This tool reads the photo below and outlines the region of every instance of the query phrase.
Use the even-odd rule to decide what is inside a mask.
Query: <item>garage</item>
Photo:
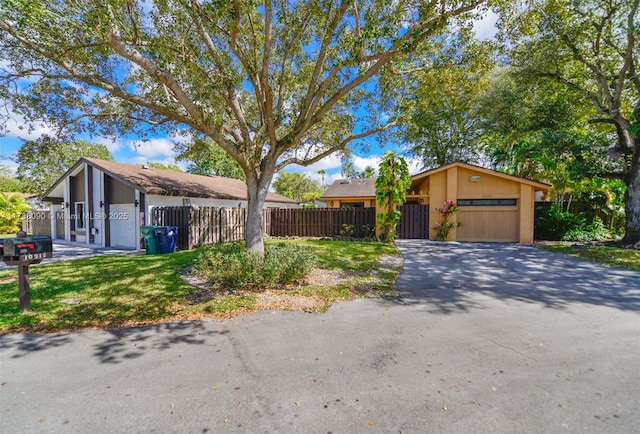
[[[430,204],[430,220],[429,239],[436,239],[434,226],[443,219],[437,211],[447,201],[452,201],[458,206],[459,212],[454,218],[461,225],[449,234],[449,241],[490,242],[510,242],[529,243],[533,242],[534,213],[534,204],[537,196],[541,199],[549,189],[550,185],[461,162],[457,162],[434,169],[413,176],[408,198],[416,203]]]
[[[443,220],[438,211],[446,202],[453,202],[460,210],[453,218],[461,225],[454,230],[450,230],[448,241],[533,243],[534,207],[535,200],[542,200],[550,185],[465,163],[456,162],[413,175],[404,210],[427,210],[428,216],[422,216],[413,220],[411,215],[404,215],[399,231],[400,238],[422,238],[437,239],[435,226]],[[337,179],[325,192],[321,198],[331,208],[338,208],[354,202],[363,203],[365,207],[376,207],[375,179],[343,180]],[[407,217],[411,222],[411,230],[407,230]],[[378,213],[383,212],[379,207]]]
[[[115,247],[136,248],[136,243],[135,204],[111,204],[108,217],[110,238],[110,246]]]
[[[468,206],[458,205],[460,210],[458,214],[458,220],[462,225],[457,230],[457,241],[482,242],[519,242],[519,212],[516,206]]]

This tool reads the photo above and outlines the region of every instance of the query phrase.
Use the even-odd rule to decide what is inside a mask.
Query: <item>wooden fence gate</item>
[[[415,204],[406,204],[400,207],[401,215],[400,223],[397,230],[398,237],[402,239],[427,239],[429,236],[429,205]]]

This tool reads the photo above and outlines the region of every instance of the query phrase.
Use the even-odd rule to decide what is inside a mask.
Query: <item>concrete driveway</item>
[[[57,240],[53,242],[53,257],[44,259],[41,264],[43,265],[50,263],[58,262],[104,255],[119,255],[144,254],[144,251],[138,251],[131,249],[113,247],[99,248],[93,248],[77,243],[68,243]],[[6,265],[0,259],[0,271],[8,269],[15,268],[15,266],[10,266]]]
[[[223,321],[180,322],[148,327],[49,335],[0,335],[0,432],[27,432],[298,433],[636,433],[640,424],[640,273],[612,270],[578,262],[524,245],[440,244],[423,241],[399,241],[406,266],[396,285],[400,295],[396,300],[363,299],[337,304],[324,314],[267,311]]]

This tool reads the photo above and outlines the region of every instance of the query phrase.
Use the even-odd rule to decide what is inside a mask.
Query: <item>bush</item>
[[[574,214],[560,210],[554,205],[549,207],[542,207],[538,209],[539,214],[534,223],[534,238],[540,240],[562,240],[565,233],[576,231],[583,231],[586,226],[586,219],[583,213]]]
[[[562,236],[561,240],[566,241],[598,241],[612,238],[611,232],[606,228],[601,220],[596,217],[590,225],[588,225],[583,229],[573,229],[565,232]]]
[[[255,254],[246,248],[242,242],[218,244],[205,248],[196,260],[194,267],[195,273],[210,280],[216,287],[251,290],[288,284],[307,276],[314,266],[316,261],[316,256],[311,252],[299,246],[281,243],[267,248],[264,258]]]
[[[315,266],[317,258],[311,251],[302,247],[290,244],[281,243],[267,249],[263,263],[264,267],[264,274],[268,284],[272,285],[283,284],[288,284],[307,276]]]
[[[608,239],[612,239],[612,234],[604,225],[601,219],[596,216],[589,225],[584,213],[571,213],[564,211],[560,211],[554,206],[538,208],[538,215],[535,221],[534,233],[535,239],[544,240],[581,241],[588,241]]]

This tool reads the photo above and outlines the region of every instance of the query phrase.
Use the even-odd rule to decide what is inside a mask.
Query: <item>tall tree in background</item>
[[[640,0],[586,0],[578,2],[571,0],[528,0],[526,8],[516,10],[513,15],[503,17],[503,35],[508,41],[510,59],[522,75],[530,80],[531,87],[541,80],[549,80],[561,84],[590,102],[592,110],[591,122],[609,126],[617,139],[610,149],[624,161],[625,167],[623,178],[627,186],[625,202],[626,222],[625,243],[640,243],[640,145],[630,130],[632,125],[632,105],[640,99],[640,77],[637,64],[640,37],[638,30]]]
[[[149,162],[145,163],[151,168],[165,170],[177,172],[183,172],[183,171],[178,165],[174,164],[167,164],[159,162]]]
[[[195,135],[209,137],[236,161],[245,173],[248,196],[246,246],[263,254],[262,210],[274,173],[290,164],[310,165],[352,143],[390,128],[395,123],[381,112],[389,108],[390,89],[383,90],[382,82],[392,66],[400,70],[412,61],[411,53],[434,48],[432,43],[453,20],[472,19],[489,0],[393,1],[383,0],[312,0],[307,2],[230,0],[224,1],[160,0],[152,2],[139,1],[65,2],[5,0],[0,7],[0,75],[0,94],[29,120],[46,118],[73,131],[86,131],[106,135],[188,128]]]
[[[321,185],[324,189],[325,183],[326,170],[322,169],[320,171],[319,169],[317,173],[321,176]]]
[[[372,166],[366,166],[363,171],[360,175],[363,178],[374,178],[376,175],[376,169]]]
[[[317,182],[302,174],[294,172],[280,172],[276,177],[273,183],[273,186],[277,193],[295,200],[295,201],[300,202],[317,199],[322,195],[323,191],[321,187]]]
[[[22,183],[13,175],[11,170],[5,165],[0,163],[0,192],[22,192],[23,188]]]
[[[349,158],[345,158],[347,159],[343,159],[341,169],[341,174],[343,178],[348,179],[357,178],[359,175],[358,171],[355,169],[353,161]]]
[[[197,138],[190,143],[177,145],[180,152],[176,157],[176,161],[184,161],[188,162],[187,172],[195,174],[208,176],[209,175],[219,176],[236,179],[245,180],[246,176],[240,165],[227,153],[215,143],[209,139]]]
[[[488,88],[490,72],[495,64],[493,60],[496,47],[492,42],[475,40],[473,32],[466,28],[446,38],[441,42],[442,48],[437,56],[431,56],[424,59],[425,68],[416,71],[410,75],[412,84],[402,102],[402,110],[405,116],[405,127],[398,132],[399,139],[403,144],[402,148],[407,154],[420,160],[424,169],[432,168],[457,161],[474,163],[478,160],[480,152],[478,139],[481,133],[478,112],[478,98]]]
[[[18,165],[17,172],[19,180],[28,188],[29,192],[42,194],[60,177],[77,162],[78,158],[85,157],[96,158],[106,160],[113,160],[109,150],[103,145],[90,143],[83,140],[59,141],[48,136],[44,136],[39,139],[23,143],[18,150],[12,157]]]

